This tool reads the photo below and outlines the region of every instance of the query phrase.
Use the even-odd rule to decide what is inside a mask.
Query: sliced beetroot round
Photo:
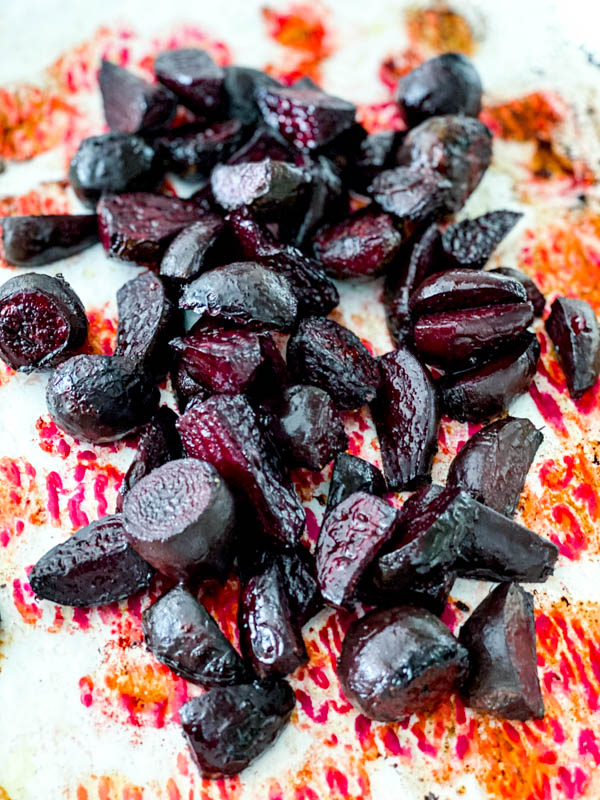
[[[209,176],[211,171],[218,163],[226,160],[239,146],[243,139],[243,128],[238,120],[234,119],[211,123],[207,128],[206,123],[192,123],[161,131],[150,139],[157,150],[166,169],[176,174],[184,180],[193,182]]]
[[[301,321],[297,329],[287,342],[287,364],[292,375],[298,382],[315,385],[329,393],[339,409],[358,408],[374,398],[379,382],[377,363],[356,335],[346,328],[331,319],[319,317],[307,317]]]
[[[175,115],[177,103],[175,96],[165,87],[152,84],[123,68],[103,59],[98,79],[101,92],[106,122],[111,129],[131,133],[168,124]]]
[[[374,465],[363,459],[348,453],[339,453],[335,459],[329,488],[326,511],[326,515],[340,503],[355,492],[362,492],[380,497],[386,492],[387,487],[381,471]]]
[[[221,240],[225,225],[223,219],[218,214],[206,213],[197,221],[184,228],[170,244],[160,264],[160,275],[177,283],[186,283],[194,279],[207,268],[207,263],[215,253],[217,243]]]
[[[466,676],[468,668],[468,652],[436,616],[425,610],[402,605],[395,608],[373,611],[351,624],[344,640],[338,665],[338,675],[345,696],[357,709],[370,718],[386,722],[400,721],[414,713],[432,711],[445,699]]]
[[[408,165],[386,170],[377,175],[367,190],[375,202],[385,211],[398,217],[404,223],[406,231],[410,234],[414,228],[442,217],[450,210],[449,196],[452,190],[452,183],[439,172],[425,167]]]
[[[460,641],[469,650],[470,664],[469,676],[461,689],[468,705],[478,711],[507,719],[525,720],[543,718],[544,706],[537,675],[536,643],[533,596],[516,584],[503,583],[497,586],[475,610],[460,630]]]
[[[411,295],[409,306],[411,313],[416,317],[422,314],[427,314],[460,310],[495,305],[526,302],[528,298],[521,282],[517,280],[496,273],[466,269],[453,269],[432,275],[424,280]]]
[[[194,458],[173,460],[154,470],[136,483],[126,495],[123,505],[123,517],[128,540],[138,553],[163,574],[178,579],[224,572],[231,565],[235,515],[233,498],[226,483],[211,464]]]
[[[52,367],[66,359],[86,341],[88,323],[84,308],[79,298],[68,283],[61,276],[53,277],[36,273],[30,273],[12,277],[0,286],[0,356],[11,368],[25,371]]]
[[[371,410],[380,444],[384,474],[389,488],[395,490],[416,488],[430,481],[432,461],[437,449],[437,436],[440,419],[436,389],[430,374],[410,350],[402,348],[382,356],[379,360],[381,383],[376,397],[371,403]]]
[[[542,293],[535,283],[532,278],[522,271],[509,267],[499,267],[489,271],[489,274],[500,274],[518,280],[523,286],[526,292],[527,300],[531,303],[534,308],[535,317],[542,317],[545,307],[545,299]]]
[[[130,596],[146,588],[149,584],[153,570],[129,545],[126,539],[121,514],[104,517],[82,528],[65,541],[48,551],[35,565],[29,575],[29,583],[37,596],[62,605],[84,607],[108,604]]]
[[[229,211],[246,206],[256,214],[266,218],[280,218],[294,209],[302,199],[309,181],[304,170],[283,161],[276,161],[268,157],[261,161],[228,165],[224,164],[215,167],[211,176],[211,186],[216,202],[223,208]]]
[[[238,119],[247,127],[255,126],[262,118],[256,98],[257,90],[262,87],[275,87],[280,86],[279,82],[272,77],[261,71],[248,67],[232,65],[224,68],[225,77],[224,82],[225,101],[228,116]]]
[[[487,262],[495,249],[522,217],[522,213],[505,210],[496,210],[476,218],[465,220],[450,227],[443,233],[441,242],[444,254],[448,264],[452,268],[463,268],[481,269]]]
[[[566,378],[571,397],[578,398],[595,384],[600,373],[600,330],[593,308],[585,301],[571,298],[559,297],[552,304],[550,314],[545,323],[546,330],[555,347]]]
[[[78,439],[94,443],[112,442],[134,432],[151,418],[157,409],[160,395],[153,379],[136,364],[117,356],[87,355],[81,354],[70,358],[57,367],[47,384],[46,401],[51,418],[60,428]]]
[[[79,253],[96,243],[98,239],[98,225],[96,216],[91,214],[81,215],[62,214],[58,215],[10,217],[3,218],[0,222],[3,234],[2,244],[5,258],[10,264],[26,267],[45,265]]]
[[[175,94],[180,102],[197,113],[213,113],[222,103],[224,72],[206,51],[198,48],[184,48],[161,52],[154,60],[154,69],[157,79]]]

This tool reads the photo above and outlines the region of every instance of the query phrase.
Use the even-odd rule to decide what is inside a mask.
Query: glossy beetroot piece
[[[297,620],[301,627],[305,624],[323,608],[323,601],[316,577],[315,559],[303,545],[291,550],[287,549],[275,558],[283,576],[286,594],[293,619]]]
[[[195,203],[178,198],[139,192],[119,195],[107,195],[102,197],[98,205],[98,225],[102,244],[109,256],[126,261],[132,261],[138,265],[157,268],[167,247],[173,238],[185,227],[198,220],[202,213]]]
[[[481,269],[487,262],[495,249],[522,217],[522,213],[505,210],[497,210],[473,219],[465,220],[452,226],[446,230],[442,236],[442,248],[448,264],[451,268],[463,268]]]
[[[328,604],[341,608],[351,603],[359,580],[379,550],[390,538],[394,532],[397,519],[397,511],[391,506],[381,499],[363,492],[358,492],[349,496],[335,507],[326,517],[319,535],[316,560],[318,580],[322,595]]]
[[[242,650],[257,675],[262,679],[269,677],[284,676],[293,672],[300,666],[307,663],[308,658],[302,637],[299,621],[292,614],[286,594],[285,581],[277,563],[273,563],[264,570],[250,578],[244,586],[239,602],[238,621]]]
[[[60,215],[5,217],[0,222],[3,234],[2,245],[6,261],[13,265],[27,267],[45,265],[79,253],[96,243],[98,238],[97,216],[91,214],[81,215]]]
[[[207,271],[184,288],[179,307],[196,312],[202,320],[238,326],[260,331],[276,330],[289,331],[293,327],[298,315],[298,303],[291,284],[285,276],[255,262],[236,262]]]
[[[61,276],[53,277],[36,273],[29,273],[13,277],[0,286],[0,358],[13,368],[25,371],[52,367],[66,359],[86,341],[88,323],[84,308],[79,298],[68,283]]]
[[[289,719],[295,706],[295,695],[287,682],[280,680],[266,683],[243,684],[235,686],[213,688],[201,696],[188,701],[180,710],[180,717],[193,757],[202,775],[211,778],[239,773],[271,745]]]
[[[333,468],[328,495],[326,513],[327,514],[340,503],[348,497],[356,492],[366,493],[380,497],[385,493],[387,488],[383,476],[377,467],[365,460],[347,453],[339,453],[336,457]]]
[[[164,377],[169,367],[170,355],[167,342],[175,330],[177,311],[167,296],[164,285],[159,277],[149,272],[145,272],[126,282],[117,292],[118,322],[115,355],[125,357],[158,377]]]
[[[374,200],[383,210],[400,218],[404,223],[409,233],[417,226],[442,217],[448,210],[449,202],[448,198],[453,185],[438,172],[424,167],[400,166],[380,172],[368,188],[368,192]]]
[[[258,106],[256,96],[257,90],[262,87],[275,87],[280,86],[279,82],[262,71],[247,67],[233,65],[224,67],[224,87],[226,108],[228,116],[240,120],[246,127],[256,125],[263,118]]]
[[[296,331],[290,338],[287,345],[287,363],[292,376],[299,382],[308,383],[319,387],[328,392],[340,410],[358,408],[374,398],[379,382],[377,363],[355,334],[333,320],[319,317],[309,317],[301,321]]]
[[[202,400],[207,399],[211,394],[209,390],[191,377],[187,371],[187,367],[183,361],[179,360],[172,369],[170,375],[172,386],[180,413],[184,411],[189,401],[194,397],[198,397]]]
[[[159,661],[167,665],[174,672],[188,680],[206,687],[238,684],[248,680],[250,676],[241,658],[223,634],[215,621],[207,611],[181,583],[166,594],[145,610],[142,616],[142,626],[146,645]]]
[[[291,467],[302,467],[313,470],[320,470],[339,452],[347,449],[348,441],[341,418],[329,394],[316,386],[297,385],[284,389],[280,396],[268,404],[271,417],[269,432],[276,442],[286,464]]]
[[[367,208],[336,224],[320,230],[312,242],[315,254],[328,273],[337,278],[350,278],[367,279],[381,274],[397,256],[403,243],[403,236],[394,218],[390,215]]]
[[[128,540],[137,552],[164,575],[177,579],[221,573],[231,565],[234,521],[234,500],[226,484],[212,465],[194,458],[172,460],[162,465],[136,483],[126,495],[123,504],[123,517]]]
[[[497,586],[475,610],[460,631],[460,641],[469,650],[470,666],[469,675],[461,690],[469,706],[481,712],[503,718],[522,720],[543,718],[544,706],[537,675],[536,643],[533,596],[517,585],[505,583]]]
[[[523,303],[527,301],[527,295],[520,281],[494,273],[467,269],[453,269],[432,275],[423,281],[410,297],[410,311],[416,317],[422,314],[427,314],[511,303]]]
[[[218,214],[206,213],[197,221],[184,228],[175,238],[168,247],[160,264],[160,275],[179,284],[188,282],[199,276],[215,258],[217,245],[222,238],[225,226],[223,219]]]
[[[416,712],[433,711],[466,676],[468,667],[468,653],[442,622],[429,611],[406,606],[370,612],[350,626],[344,640],[338,665],[338,674],[344,694],[355,707],[369,718],[386,722],[398,721]]]
[[[157,408],[160,394],[152,378],[137,365],[119,357],[98,355],[76,355],[63,362],[52,375],[46,388],[46,402],[51,418],[61,429],[80,440],[95,443],[103,443],[115,441],[133,432],[150,420]]]
[[[570,395],[578,399],[582,394],[595,385],[600,373],[600,332],[597,319],[592,308],[586,301],[563,297],[559,297],[553,302],[550,315],[545,322],[546,330],[556,349],[567,383]]]
[[[29,583],[37,596],[62,605],[81,607],[96,606],[115,602],[145,589],[149,584],[152,573],[151,567],[129,546],[125,537],[121,516],[117,514],[104,517],[79,530],[70,537],[47,552],[35,565],[29,576]]]
[[[380,444],[384,475],[390,490],[396,490],[416,488],[430,481],[432,461],[437,448],[437,438],[440,416],[435,386],[428,371],[408,349],[402,348],[382,356],[379,360],[381,383],[377,396],[371,403],[371,410]]]
[[[404,134],[396,131],[383,131],[376,134],[370,134],[362,140],[348,167],[347,179],[357,191],[364,192],[378,174],[383,170],[394,166],[396,152],[402,140]]]
[[[510,267],[499,267],[492,270],[487,274],[500,274],[518,280],[523,286],[526,292],[527,299],[532,305],[534,309],[534,313],[536,317],[542,317],[545,307],[545,298],[531,277],[525,273]]]
[[[525,333],[512,352],[482,366],[466,371],[447,376],[437,381],[443,409],[453,418],[462,421],[486,421],[507,408],[516,397],[527,390],[533,380],[540,354],[540,346],[534,333]]]
[[[396,91],[396,98],[401,112],[409,127],[413,127],[429,117],[451,114],[462,114],[477,117],[481,108],[482,84],[476,69],[467,57],[459,53],[444,53],[438,57],[428,60],[401,78]]]
[[[257,521],[266,535],[280,543],[291,545],[297,544],[305,525],[305,515],[304,510],[289,480],[282,471],[277,460],[259,426],[257,416],[244,396],[216,395],[200,403],[194,402],[178,420],[178,428],[186,451],[190,456],[204,459],[215,466]]]
[[[226,164],[231,165],[262,161],[267,158],[277,161],[296,163],[298,157],[302,156],[301,152],[273,130],[263,124],[257,127],[251,137],[227,159]]]
[[[95,208],[102,193],[115,194],[140,190],[153,190],[162,180],[162,171],[154,149],[141,138],[135,135],[115,131],[83,140],[73,158],[69,168],[69,181],[79,199],[90,208]]]
[[[162,131],[151,139],[153,145],[157,150],[166,169],[176,174],[184,180],[193,181],[208,177],[211,171],[216,164],[225,160],[239,147],[243,138],[242,124],[237,120],[226,120],[209,125],[193,123]]]
[[[528,473],[537,451],[544,438],[542,432],[536,429],[530,420],[508,416],[486,426],[469,439],[455,457],[450,466],[447,479],[448,485],[462,488],[470,492],[486,505],[498,512],[507,516],[513,516],[517,508]]]
[[[351,103],[317,89],[306,87],[283,87],[263,86],[257,90],[258,105],[267,124],[279,131],[284,137],[301,149],[310,150],[320,147],[333,139],[354,123],[356,109]]]
[[[212,113],[221,105],[224,76],[224,70],[217,65],[208,53],[202,49],[192,48],[185,48],[174,50],[169,50],[159,54],[154,61],[154,69],[156,76],[160,82],[175,94],[181,103],[199,114]]]
[[[175,96],[163,86],[152,84],[116,64],[103,60],[99,75],[99,83],[102,96],[105,118],[109,127],[113,130],[131,133],[168,124],[175,114],[177,103]]]

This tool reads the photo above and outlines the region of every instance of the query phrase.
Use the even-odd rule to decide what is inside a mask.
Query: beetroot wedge
[[[211,123],[207,128],[206,123],[192,123],[161,131],[150,139],[158,152],[165,169],[174,173],[184,180],[192,182],[208,177],[212,169],[219,163],[227,159],[239,146],[243,138],[243,130],[241,124],[237,119]]]
[[[222,238],[225,226],[223,220],[218,214],[206,213],[200,219],[181,230],[169,246],[160,264],[160,275],[179,285],[186,283],[196,278],[209,266],[216,266],[216,247]]]
[[[287,213],[293,212],[304,197],[309,181],[305,171],[291,164],[267,158],[261,161],[229,165],[223,164],[216,167],[211,174],[211,185],[215,200],[222,208],[229,211],[246,206],[256,214],[268,220],[282,218]]]
[[[527,295],[521,282],[517,280],[492,272],[478,271],[467,269],[452,269],[432,275],[424,280],[411,295],[409,306],[412,316],[417,317],[423,314],[428,314],[515,303],[523,303],[527,301]]]
[[[374,465],[360,458],[347,453],[339,453],[335,460],[328,495],[326,513],[327,514],[345,499],[356,492],[366,493],[380,497],[386,492],[386,483],[379,469]]]
[[[91,214],[81,215],[60,214],[60,215],[9,217],[3,218],[0,223],[2,228],[4,257],[10,264],[27,267],[45,265],[79,253],[96,243],[98,239],[98,226],[96,216]]]
[[[587,302],[571,298],[559,297],[552,304],[551,313],[545,323],[547,331],[555,347],[566,378],[571,397],[578,398],[586,391],[595,385],[600,373],[600,331],[594,311]]]
[[[223,93],[224,72],[204,49],[192,48],[172,49],[159,54],[154,61],[154,68],[156,76],[160,82],[175,94],[180,102],[200,115],[214,113],[222,103]]]
[[[177,102],[175,96],[165,87],[152,84],[116,64],[103,60],[99,75],[99,82],[107,125],[113,130],[131,133],[168,124],[175,114]]]
[[[408,166],[399,166],[380,173],[368,188],[368,193],[383,210],[398,217],[403,223],[406,231],[410,234],[416,227],[443,217],[448,211],[450,203],[449,196],[452,190],[452,184],[437,171],[424,168]]]
[[[481,269],[487,262],[495,249],[522,217],[522,213],[505,210],[497,210],[481,216],[475,219],[465,220],[450,227],[442,236],[442,248],[448,264],[451,268],[464,268]]]

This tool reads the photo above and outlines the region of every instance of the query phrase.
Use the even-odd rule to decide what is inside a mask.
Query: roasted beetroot
[[[476,218],[465,220],[450,227],[443,233],[441,242],[444,255],[450,268],[463,268],[481,269],[487,262],[495,249],[522,217],[522,213],[505,210],[496,210]]]
[[[400,218],[409,234],[418,226],[446,215],[450,205],[449,195],[452,190],[452,183],[437,171],[419,165],[415,167],[409,166],[400,166],[380,172],[368,188],[369,194],[383,210]]]
[[[154,71],[159,81],[175,94],[181,103],[199,114],[212,113],[222,104],[224,72],[205,50],[194,48],[185,48],[162,52],[154,59]]]
[[[294,549],[287,549],[275,557],[283,576],[286,594],[293,617],[302,626],[323,608],[323,602],[316,577],[316,568],[314,558],[306,548],[300,545]]]
[[[527,296],[523,286],[518,280],[489,272],[466,269],[453,269],[432,275],[422,282],[410,297],[409,309],[414,316],[495,305],[527,302]]]
[[[379,469],[374,465],[356,456],[346,453],[339,453],[336,457],[333,468],[328,495],[326,513],[327,514],[340,503],[352,494],[356,492],[366,493],[380,497],[386,492],[386,483]]]
[[[111,129],[131,133],[168,124],[175,114],[177,103],[175,96],[167,89],[162,86],[152,84],[123,68],[103,59],[99,75],[99,85],[101,91],[106,122]]]
[[[532,595],[516,584],[505,583],[497,586],[475,610],[460,630],[460,641],[469,651],[470,667],[468,677],[461,690],[469,706],[481,712],[504,718],[522,720],[543,718],[544,706],[537,675],[537,667],[535,625]]]
[[[518,280],[523,286],[526,292],[527,300],[533,305],[535,316],[542,317],[545,307],[545,299],[542,293],[531,277],[525,273],[510,267],[499,267],[489,271],[487,274],[500,274]]]
[[[134,549],[153,566],[164,574],[177,579],[223,573],[231,564],[233,556],[232,547],[234,540],[234,501],[226,483],[211,464],[192,458],[172,460],[157,468],[137,482],[126,495],[123,504],[123,517],[128,539]]]
[[[440,419],[436,390],[431,375],[410,350],[402,348],[382,356],[379,360],[381,384],[376,397],[371,403],[371,410],[379,439],[384,473],[389,488],[395,490],[416,488],[430,481],[432,461],[437,448],[437,435]]]
[[[231,165],[262,161],[267,158],[276,161],[283,161],[302,165],[296,163],[298,158],[302,156],[301,152],[282,137],[276,131],[263,124],[257,127],[251,137],[227,159],[226,164]]]
[[[52,375],[46,388],[46,400],[50,416],[59,427],[76,438],[94,443],[112,442],[135,431],[149,420],[155,412],[161,395],[152,378],[136,364],[116,356],[90,355],[76,355],[61,364]]]
[[[236,119],[212,123],[207,128],[206,123],[193,123],[161,131],[152,137],[152,144],[157,150],[166,169],[176,174],[184,180],[193,181],[208,177],[211,171],[216,164],[225,160],[239,147],[243,138],[242,124]]]
[[[229,117],[238,119],[246,126],[256,125],[263,118],[257,104],[256,91],[262,87],[275,87],[280,86],[279,82],[272,77],[261,71],[248,67],[232,65],[224,67],[224,87],[226,108]]]
[[[339,409],[357,408],[372,400],[379,384],[378,364],[355,334],[333,320],[320,317],[309,317],[301,321],[296,331],[290,338],[287,345],[287,363],[291,373],[297,381],[316,385],[329,393]]]
[[[68,283],[61,276],[53,277],[36,273],[29,273],[13,277],[0,286],[0,356],[11,368],[27,371],[52,367],[63,361],[84,343],[87,335],[88,323],[84,308],[79,298]]]
[[[600,373],[600,332],[597,319],[591,306],[585,301],[571,298],[559,297],[552,303],[550,315],[545,322],[546,330],[555,347],[566,378],[568,389],[572,397],[578,398],[595,384]]]
[[[179,359],[172,369],[170,374],[173,391],[177,402],[177,406],[180,412],[184,411],[189,401],[194,397],[198,397],[203,400],[209,397],[211,393],[207,388],[191,377],[187,371],[187,366]]]
[[[76,254],[98,242],[98,226],[96,216],[91,214],[81,215],[60,214],[60,215],[5,217],[0,222],[3,234],[2,246],[5,258],[10,264],[27,267],[45,265]]]
[[[354,189],[360,192],[364,192],[380,171],[394,166],[395,156],[404,134],[397,131],[388,130],[366,136],[360,143],[356,152],[351,158],[347,168],[346,178]]]
[[[50,601],[64,605],[86,607],[112,603],[141,591],[149,585],[153,569],[127,544],[120,514],[105,517],[89,524],[47,552],[35,565],[29,575],[29,582],[36,595]]]
[[[468,667],[468,652],[435,615],[423,609],[401,606],[372,612],[351,624],[344,640],[338,665],[338,674],[344,694],[357,709],[372,719],[388,722],[398,721],[416,712],[430,711],[436,708],[466,676]]]
[[[218,214],[206,213],[197,221],[184,228],[170,244],[160,264],[160,275],[179,284],[191,281],[207,268],[207,264],[215,259],[217,246],[223,237],[224,227],[224,221]]]

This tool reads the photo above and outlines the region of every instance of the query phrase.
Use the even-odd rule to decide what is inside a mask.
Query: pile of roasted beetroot
[[[147,268],[118,290],[118,340],[114,356],[78,354],[88,332],[85,310],[67,281],[34,272],[10,278],[0,289],[0,355],[15,370],[52,369],[46,393],[49,413],[58,426],[80,440],[101,444],[139,433],[138,450],[123,482],[116,513],[94,522],[43,556],[29,575],[37,596],[76,607],[111,603],[148,587],[155,569],[175,585],[143,613],[143,629],[148,649],[175,672],[207,690],[181,708],[182,725],[203,776],[240,772],[272,742],[294,710],[294,692],[283,678],[308,661],[301,628],[325,605],[362,611],[344,640],[337,671],[345,696],[369,718],[388,721],[433,708],[455,689],[478,711],[521,720],[545,713],[537,677],[532,596],[517,583],[543,581],[553,572],[558,548],[513,520],[530,466],[543,437],[530,421],[505,415],[509,405],[533,380],[541,348],[530,324],[544,312],[544,298],[530,278],[512,268],[484,269],[494,250],[521,215],[503,209],[453,225],[452,218],[479,183],[491,160],[491,134],[479,120],[481,82],[469,59],[452,53],[429,61],[399,81],[397,100],[409,130],[368,135],[355,118],[355,107],[304,79],[289,87],[254,69],[218,66],[201,49],[165,52],[155,60],[156,84],[104,61],[99,76],[109,133],[83,140],[68,172],[74,192],[95,214],[3,219],[4,257],[18,266],[42,265],[78,252],[100,239],[108,255]],[[558,297],[545,323],[574,398],[594,385],[600,370],[600,337],[594,312],[584,301]],[[384,273],[387,320],[396,349],[376,359],[351,331],[326,316],[339,302],[333,279],[369,280]],[[320,470],[334,459],[331,485],[315,557],[302,543],[306,514],[288,473],[292,467]],[[240,577],[239,627],[241,655],[197,598],[200,581],[225,578],[233,569]],[[445,487],[430,483],[441,411],[456,419],[487,423],[454,458]],[[457,576],[499,583],[454,637],[439,618]],[[369,405],[380,443],[383,471],[347,452],[348,441],[339,412]],[[166,171],[201,184],[188,200],[161,191]],[[160,404],[159,383],[169,376],[180,414]],[[386,500],[386,492],[414,490],[399,511]],[[172,124],[179,103],[193,122]],[[196,322],[186,331],[183,311],[196,312]]]

